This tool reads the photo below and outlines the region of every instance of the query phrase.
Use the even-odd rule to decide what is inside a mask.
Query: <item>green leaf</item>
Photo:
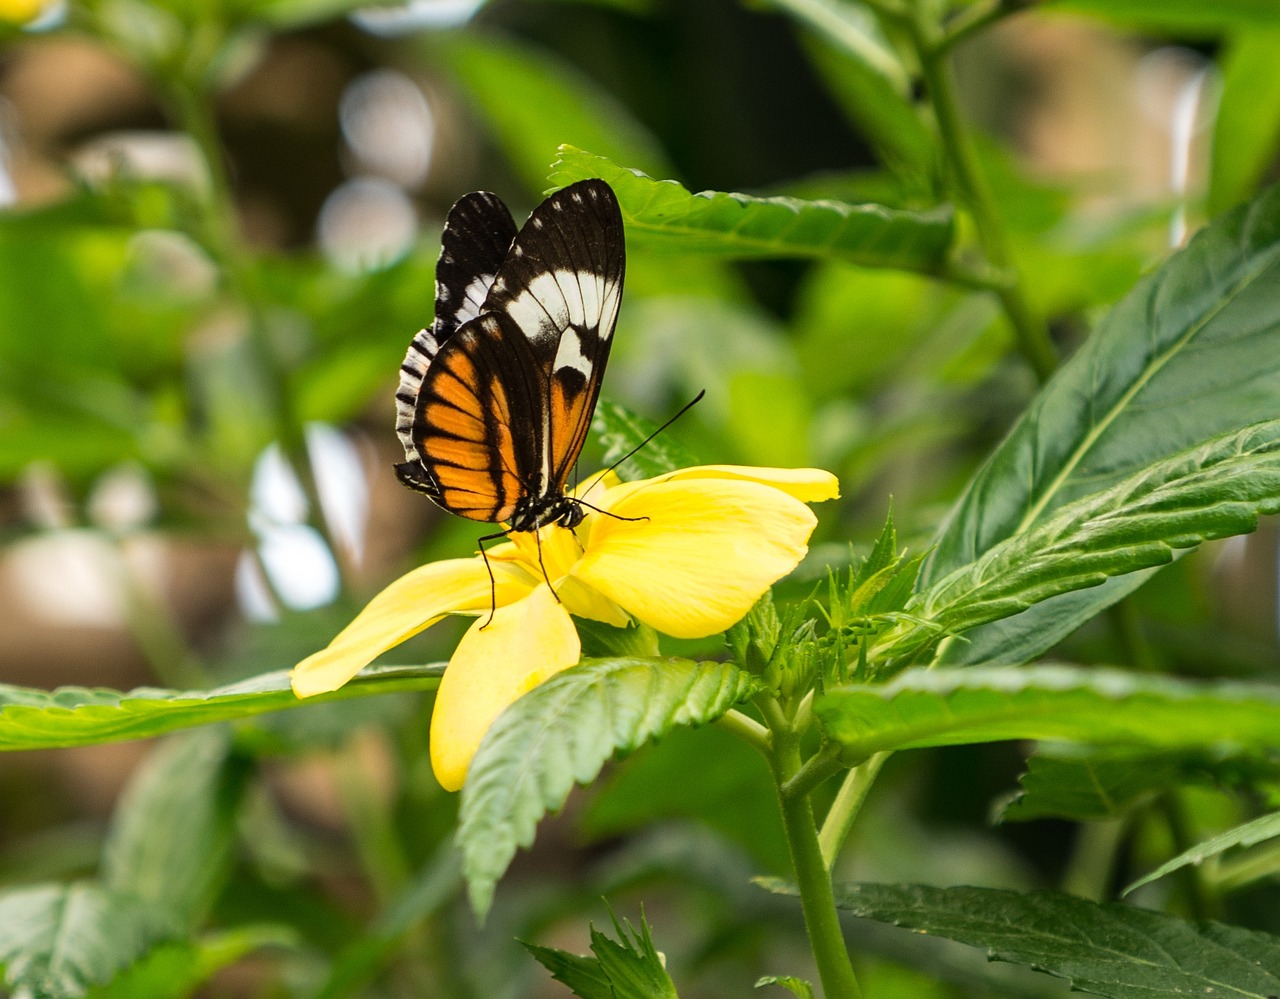
[[[1192,995],[1209,999],[1266,999],[1280,991],[1280,938],[1215,922],[1194,924],[1171,916],[1118,903],[1099,904],[1070,896],[1044,892],[1025,893],[974,887],[936,888],[913,885],[849,884],[835,886],[836,906],[854,915],[986,949],[989,959],[1020,965],[1071,981],[1073,989],[1115,999],[1183,999]],[[770,880],[765,887],[793,895],[794,889]]]
[[[913,669],[886,684],[839,687],[816,699],[813,707],[829,737],[842,744],[850,758],[861,759],[878,751],[1023,739],[1056,739],[1095,745],[1124,745],[1163,748],[1200,747],[1263,748],[1273,746],[1280,727],[1280,687],[1234,683],[1196,683],[1164,677],[1058,666]]]
[[[759,979],[755,984],[756,989],[769,985],[776,985],[787,989],[798,999],[814,999],[812,984],[806,980],[793,976],[766,976]]]
[[[1231,39],[1222,61],[1223,84],[1213,131],[1207,211],[1214,214],[1232,207],[1253,194],[1280,149],[1280,61],[1274,57],[1280,48],[1280,25],[1279,21],[1273,29],[1261,31],[1241,31]]]
[[[237,816],[249,768],[230,756],[231,736],[223,727],[185,733],[157,747],[133,776],[118,805],[104,849],[101,877],[106,888],[133,894],[172,911],[189,926],[194,926],[207,910],[224,881],[231,858]]]
[[[1178,754],[1156,754],[1140,752],[1079,753],[1071,755],[1038,751],[1027,760],[1028,768],[1019,781],[1020,789],[1013,798],[1000,807],[999,821],[1026,821],[1048,817],[1085,821],[1114,818],[1125,814],[1133,805],[1157,792],[1178,786],[1184,776],[1183,757]]]
[[[740,259],[796,257],[841,260],[866,266],[898,268],[933,273],[940,269],[953,236],[953,218],[949,209],[909,212],[871,204],[850,204],[834,201],[808,201],[784,197],[763,198],[719,192],[692,194],[674,180],[660,180],[565,144],[548,179],[557,188],[581,179],[599,177],[607,181],[618,195],[630,243],[652,249],[705,253]]]
[[[434,61],[443,62],[462,84],[466,94],[483,115],[506,154],[531,193],[545,188],[546,166],[562,142],[598,150],[616,161],[636,164],[645,169],[665,173],[670,169],[655,139],[634,119],[629,110],[602,90],[602,86],[550,52],[491,35],[474,32],[459,32],[435,39],[429,49]]]
[[[678,440],[666,432],[639,446],[658,429],[659,425],[608,399],[603,399],[598,403],[593,419],[593,431],[606,449],[603,459],[604,468],[611,467],[636,447],[641,448],[619,465],[617,471],[625,481],[652,477],[680,468],[701,464]]]
[[[292,693],[287,670],[269,673],[210,691],[175,691],[147,687],[124,692],[98,688],[62,687],[53,692],[0,684],[0,750],[21,750],[75,746],[152,737],[183,728],[237,719],[305,705],[408,690],[432,690],[438,685],[444,664],[420,667],[400,666],[368,667],[340,690],[301,701]]]
[[[112,891],[88,883],[65,885],[43,885],[0,893],[0,961],[5,969],[4,983],[15,993],[25,992],[43,999],[60,999],[83,996],[91,985],[105,984],[160,942],[176,938],[182,933],[182,926],[169,913],[130,894]]]
[[[1242,824],[1195,845],[1126,887],[1122,894],[1126,895],[1140,887],[1188,865],[1197,865],[1232,848],[1251,846],[1280,837],[1280,813],[1273,813]]]
[[[540,817],[563,806],[574,784],[590,782],[615,752],[629,752],[676,726],[701,724],[715,719],[758,689],[757,681],[730,664],[654,658],[586,660],[533,689],[507,708],[487,733],[472,763],[462,793],[458,839],[464,855],[464,870],[473,907],[481,917],[487,912],[495,886],[518,848],[530,846]]]
[[[1222,434],[1276,415],[1280,354],[1280,192],[1275,188],[1210,225],[1155,273],[1144,279],[1100,324],[1082,348],[1057,373],[974,478],[940,530],[937,545],[921,576],[925,587],[983,555],[1000,542],[1033,529],[1066,504],[1105,489],[1158,460]],[[1133,579],[1047,604],[1006,624],[999,647],[1006,660],[1028,660],[1141,582]],[[951,643],[942,661],[976,661],[962,643]],[[973,648],[985,647],[981,635],[973,637]]]
[[[653,943],[648,923],[642,917],[640,930],[636,930],[626,921],[613,923],[618,941],[591,927],[591,949],[595,957],[577,956],[557,949],[524,943],[525,948],[552,973],[553,977],[567,985],[580,999],[678,999],[676,990]]]
[[[1259,514],[1280,512],[1280,419],[1222,436],[1156,463],[1117,484],[1058,509],[1053,515],[991,548],[980,558],[937,581],[908,604],[907,611],[955,634],[999,618],[1008,617],[1059,594],[1097,585],[1109,577],[1169,563],[1176,550],[1193,547],[1203,541],[1253,531]],[[895,648],[930,639],[908,629],[885,641],[881,654],[892,655]]]
[[[1156,32],[1184,32],[1203,35],[1214,35],[1228,28],[1244,28],[1252,26],[1280,26],[1280,7],[1271,0],[1226,0],[1208,4],[1200,0],[1051,0],[1043,5],[1046,10],[1060,10],[1092,14],[1111,22],[1130,27],[1144,28]]]
[[[161,944],[106,985],[89,990],[90,999],[184,999],[217,972],[256,951],[266,948],[295,948],[300,941],[290,928],[273,925],[251,925],[224,932],[207,935],[193,941]]]

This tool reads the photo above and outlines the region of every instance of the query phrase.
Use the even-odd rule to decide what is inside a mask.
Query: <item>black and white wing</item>
[[[415,444],[414,421],[424,376],[440,348],[464,323],[478,315],[496,275],[509,251],[517,230],[509,211],[500,198],[488,192],[474,192],[458,200],[448,214],[441,239],[442,247],[436,270],[435,295],[435,316],[432,324],[415,335],[401,367],[400,381],[396,394],[397,413],[396,430],[406,454],[408,468],[400,476],[416,488],[422,487],[413,474],[421,457]]]
[[[611,187],[601,179],[579,181],[551,195],[535,209],[515,240],[488,293],[481,312],[502,315],[501,336],[522,336],[530,350],[534,369],[524,377],[534,395],[530,427],[512,426],[520,472],[529,494],[536,498],[560,494],[586,440],[606,365],[621,298],[625,269],[625,240],[620,208]]]

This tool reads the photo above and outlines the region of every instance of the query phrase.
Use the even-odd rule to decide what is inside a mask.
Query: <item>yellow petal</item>
[[[779,489],[796,498],[806,502],[817,502],[839,498],[839,481],[832,473],[817,468],[777,468],[730,465],[705,465],[679,469],[658,477],[657,481],[667,481],[698,478],[703,479],[728,479],[758,482]]]
[[[461,640],[438,689],[430,730],[430,753],[433,770],[442,788],[458,791],[463,786],[468,766],[489,726],[510,703],[554,674],[577,663],[580,656],[580,641],[569,615],[545,584],[536,587],[527,597],[497,610],[489,624],[479,618]]]
[[[511,565],[491,562],[494,573],[493,587],[481,558],[469,558],[430,563],[406,574],[380,592],[326,648],[308,657],[292,669],[291,682],[297,697],[306,697],[338,689],[379,654],[413,636],[451,612],[488,612],[493,598],[500,607],[527,595],[533,584],[526,574]]]
[[[803,557],[817,518],[802,502],[776,487],[742,479],[716,476],[625,484],[609,492],[608,515],[595,516],[589,549],[572,574],[660,632],[677,637],[701,637],[721,631],[740,619],[772,583],[792,570]],[[647,518],[625,521],[618,517]]]
[[[634,623],[628,613],[611,600],[573,576],[569,575],[556,584],[556,592],[566,608],[572,615],[606,623],[615,627],[624,628]]]

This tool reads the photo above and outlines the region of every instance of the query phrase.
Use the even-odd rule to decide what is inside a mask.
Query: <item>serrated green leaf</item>
[[[695,466],[700,463],[677,439],[666,431],[641,446],[660,426],[618,403],[603,398],[598,404],[593,417],[592,431],[606,448],[602,464],[607,468],[620,461],[617,472],[624,481],[652,477],[680,468]],[[623,462],[623,457],[637,447],[641,448]]]
[[[1184,772],[1183,759],[1179,754],[1123,753],[1085,753],[1068,756],[1037,752],[1029,757],[1027,771],[1019,778],[1019,792],[999,809],[998,821],[1026,821],[1048,817],[1085,821],[1114,818],[1123,814],[1137,802],[1155,793],[1179,785]]]
[[[614,999],[613,991],[608,978],[596,958],[583,955],[576,955],[562,950],[521,941],[526,950],[551,973],[554,979],[566,985],[574,995],[584,999]]]
[[[495,885],[519,848],[532,844],[537,823],[545,813],[560,809],[575,783],[588,783],[614,753],[625,753],[675,727],[710,722],[758,689],[758,682],[731,664],[655,658],[586,660],[533,689],[507,708],[486,734],[472,763],[462,793],[458,836],[473,908],[481,916],[487,912]]]
[[[1223,433],[1275,416],[1280,400],[1280,294],[1280,189],[1273,189],[1208,226],[1155,273],[1143,280],[1102,322],[1082,348],[1057,373],[970,484],[943,526],[933,555],[926,562],[920,585],[928,586],[1007,539],[1036,527],[1066,504],[1109,487],[1152,463]],[[1134,578],[1049,602],[1004,624],[1000,650],[1010,659],[1029,660],[1141,581]],[[952,641],[942,661],[970,663],[985,644],[980,632],[969,647]]]
[[[1113,999],[1186,999],[1189,995],[1211,999],[1266,999],[1280,991],[1280,937],[1214,922],[1192,923],[1164,914],[1117,903],[1100,904],[1065,895],[1044,892],[1024,893],[975,887],[935,888],[915,885],[851,884],[835,886],[836,906],[854,915],[986,949],[989,959],[1017,964],[1071,981],[1073,989]],[[765,888],[794,895],[793,887],[769,880]]]
[[[815,699],[814,709],[829,737],[840,743],[852,758],[862,758],[878,751],[1023,739],[1056,739],[1095,745],[1122,745],[1164,748],[1195,747],[1264,748],[1274,746],[1280,723],[1280,687],[1259,684],[1190,682],[1164,677],[1058,666],[913,669],[886,684],[838,687]]]
[[[635,930],[629,922],[613,920],[617,941],[591,927],[591,949],[595,958],[574,955],[560,950],[524,943],[525,948],[560,981],[567,985],[581,999],[678,999],[677,992],[653,943],[648,923],[642,918],[640,930]]]
[[[547,165],[563,142],[598,150],[615,160],[662,173],[669,172],[665,157],[654,138],[634,118],[626,107],[603,91],[602,86],[550,51],[479,32],[459,32],[433,39],[430,53],[451,70],[464,87],[465,93],[483,115],[502,148],[531,193],[543,189]]]
[[[1280,149],[1280,61],[1274,57],[1280,46],[1280,24],[1279,20],[1271,30],[1239,31],[1230,41],[1222,58],[1222,92],[1218,102],[1211,147],[1210,179],[1206,209],[1213,214],[1227,210],[1253,194]]]
[[[90,883],[31,887],[0,893],[0,962],[4,967],[4,983],[15,993],[23,992],[46,999],[73,999],[84,995],[91,986],[105,984],[160,942],[180,937],[184,927],[169,913],[130,894],[112,891]]]
[[[0,751],[66,747],[152,737],[180,729],[249,717],[263,713],[350,698],[396,692],[430,690],[437,687],[445,665],[426,666],[391,666],[367,667],[342,689],[302,701],[292,693],[287,671],[277,671],[209,691],[177,691],[143,687],[125,693],[101,688],[65,687],[49,691],[0,684]]]
[[[1016,613],[1059,594],[1100,584],[1106,578],[1169,563],[1178,549],[1191,548],[1203,541],[1253,531],[1259,514],[1280,512],[1280,419],[1223,436],[1156,463],[1117,484],[1058,509],[1053,515],[999,543],[968,565],[935,582],[908,604],[907,611],[954,634]],[[925,638],[908,631],[887,639],[880,652],[886,656]]]
[[[1188,865],[1198,865],[1232,848],[1251,846],[1280,837],[1280,813],[1273,813],[1242,824],[1195,845],[1162,865],[1147,875],[1135,881],[1124,889],[1123,894],[1127,895],[1140,887]]]
[[[693,194],[673,180],[658,180],[599,156],[565,144],[548,179],[557,188],[581,179],[599,177],[610,183],[620,202],[629,242],[652,249],[711,254],[737,259],[794,257],[839,260],[874,267],[888,267],[932,273],[940,269],[952,240],[953,219],[949,208],[914,213],[871,204],[850,204],[834,201],[807,201],[784,197],[764,198],[721,192]]]
[[[106,888],[129,893],[168,909],[192,928],[212,902],[225,877],[234,840],[235,825],[248,771],[243,762],[230,757],[231,738],[224,728],[184,733],[156,748],[131,779],[117,807],[104,848],[101,878]]]

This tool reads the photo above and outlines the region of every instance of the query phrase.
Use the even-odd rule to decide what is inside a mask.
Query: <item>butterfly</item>
[[[566,484],[587,437],[608,356],[621,299],[625,267],[624,231],[618,202],[608,183],[595,179],[576,182],[544,199],[518,231],[509,211],[496,195],[479,191],[460,198],[447,215],[436,273],[436,316],[431,326],[416,333],[405,357],[396,394],[397,432],[407,459],[394,467],[400,481],[451,513],[480,522],[507,522],[510,527],[481,541],[555,524],[572,529],[586,516],[583,501],[565,494]]]

